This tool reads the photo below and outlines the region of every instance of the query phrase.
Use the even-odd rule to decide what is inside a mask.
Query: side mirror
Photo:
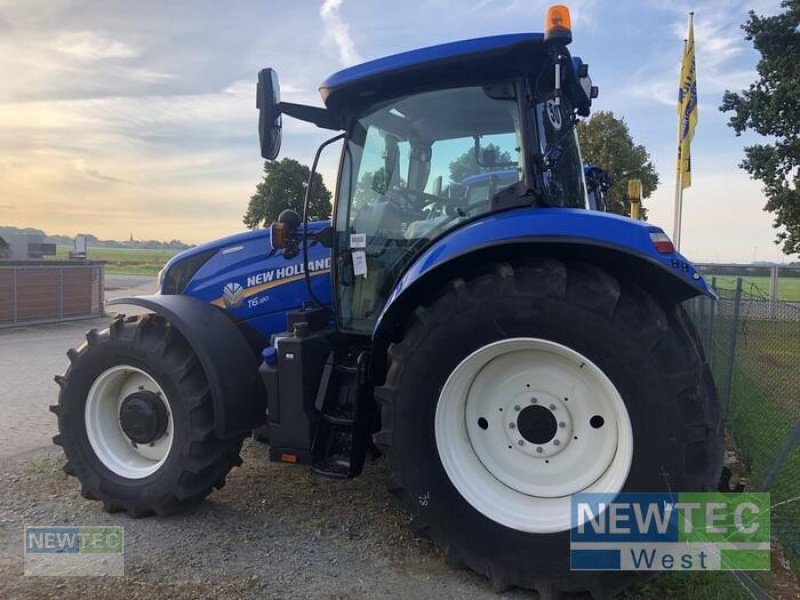
[[[273,160],[278,156],[281,144],[281,129],[282,125],[280,107],[280,91],[277,73],[271,68],[261,69],[258,76],[256,105],[259,111],[259,138],[262,157],[268,160]]]

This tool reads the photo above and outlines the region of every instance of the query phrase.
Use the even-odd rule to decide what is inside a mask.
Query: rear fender
[[[258,373],[259,357],[232,320],[220,309],[196,298],[178,295],[156,295],[114,299],[109,305],[133,305],[142,307],[163,317],[175,327],[191,346],[206,374],[213,402],[216,436],[225,439],[248,433],[266,421],[266,393]]]
[[[374,381],[380,381],[384,375],[386,348],[399,333],[409,314],[447,281],[475,269],[479,265],[488,261],[512,259],[524,255],[548,257],[566,260],[581,260],[595,264],[619,276],[636,280],[638,284],[664,301],[681,301],[697,295],[717,297],[694,266],[678,252],[663,254],[656,251],[650,236],[654,232],[663,233],[660,228],[643,222],[596,211],[542,208],[510,211],[486,216],[462,227],[436,241],[410,265],[392,290],[373,331],[371,370]]]

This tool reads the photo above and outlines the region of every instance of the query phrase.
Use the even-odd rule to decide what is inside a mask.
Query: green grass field
[[[88,260],[98,260],[107,261],[105,269],[108,274],[155,275],[171,257],[179,252],[175,250],[122,248],[101,248],[89,247],[87,254]],[[58,245],[56,259],[67,259],[72,247],[64,245]]]
[[[780,277],[778,283],[778,299],[782,301],[791,302],[800,302],[800,277]],[[770,285],[770,278],[765,276],[747,276],[743,278],[743,291],[750,296],[760,296],[769,297]],[[709,283],[715,276],[718,289],[734,290],[736,286],[736,277],[728,274],[724,275],[719,275],[712,273],[702,273]]]

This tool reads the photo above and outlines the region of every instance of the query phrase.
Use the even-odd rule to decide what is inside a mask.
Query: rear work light
[[[657,252],[663,254],[671,254],[675,252],[675,249],[673,244],[669,237],[663,232],[659,231],[651,231],[649,235],[652,243]]]

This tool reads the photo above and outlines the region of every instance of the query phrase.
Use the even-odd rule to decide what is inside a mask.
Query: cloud
[[[339,12],[344,0],[324,0],[320,9],[320,13],[324,26],[326,38],[332,41],[338,50],[340,61],[345,67],[362,61],[361,57],[356,49],[354,42],[350,35],[349,25],[343,20]]]
[[[118,40],[112,39],[92,31],[80,31],[76,32],[63,32],[56,37],[52,44],[53,49],[61,53],[67,54],[79,60],[86,61],[94,61],[108,59],[123,59],[132,58],[140,54],[134,48]]]
[[[132,184],[131,181],[120,178],[110,176],[103,174],[98,170],[87,166],[85,159],[76,159],[72,161],[75,169],[91,178],[108,183],[117,183]]]

